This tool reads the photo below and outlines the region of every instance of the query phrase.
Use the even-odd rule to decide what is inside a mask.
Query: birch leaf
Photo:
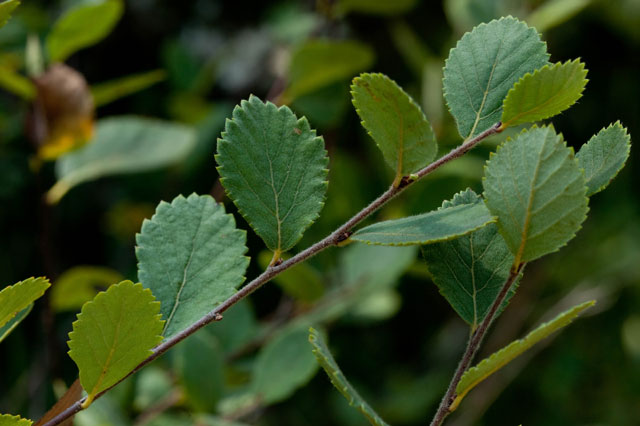
[[[2,327],[17,315],[21,311],[26,308],[37,299],[43,295],[46,290],[50,285],[49,281],[43,277],[37,278],[30,278],[10,286],[5,287],[0,293],[0,327]]]
[[[22,418],[19,416],[15,416],[6,414],[2,414],[0,417],[0,426],[31,426],[33,422],[31,420]]]

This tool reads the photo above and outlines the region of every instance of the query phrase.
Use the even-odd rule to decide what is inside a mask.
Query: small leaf
[[[7,22],[11,16],[12,12],[20,5],[20,1],[16,0],[8,0],[0,3],[0,28],[4,26]]]
[[[56,21],[46,40],[46,45],[51,62],[64,62],[67,58],[80,49],[96,44],[110,33],[122,15],[124,7],[122,0],[106,0],[98,3],[79,4],[68,11]]]
[[[357,12],[375,15],[382,15],[386,16],[393,15],[398,15],[406,12],[412,9],[416,4],[418,0],[395,0],[391,1],[387,0],[339,0],[335,7],[340,14],[346,14],[350,12]]]
[[[318,271],[311,266],[306,262],[302,262],[284,271],[273,278],[273,281],[281,287],[285,293],[298,300],[309,303],[321,298],[324,292],[325,287],[321,276]],[[272,259],[272,254],[265,250],[258,255],[258,262],[261,268],[266,269]],[[287,260],[290,256],[284,255],[281,259]]]
[[[449,240],[464,235],[481,228],[496,220],[482,203],[474,203],[449,207],[414,216],[398,219],[379,222],[360,229],[350,239],[370,244],[400,246],[430,244]]]
[[[353,75],[370,67],[374,58],[374,52],[368,45],[351,40],[337,41],[320,39],[308,41],[300,46],[293,52],[288,76],[289,84],[280,99],[281,103],[288,104],[300,97],[339,81],[351,79]],[[329,62],[332,66],[326,66]]]
[[[0,327],[0,342],[2,342],[19,324],[29,314],[33,307],[33,302],[19,312],[10,320],[3,326]]]
[[[591,138],[588,143],[582,146],[580,150],[576,155],[580,167],[584,169],[587,188],[587,196],[590,196],[601,191],[605,188],[624,166],[625,163],[629,156],[631,140],[626,128],[621,125],[619,121],[603,129]]]
[[[252,391],[259,394],[265,403],[272,404],[287,399],[300,387],[308,382],[316,373],[318,366],[314,357],[308,349],[307,342],[307,332],[305,328],[299,327],[290,327],[282,330],[263,347],[258,356],[254,365],[253,381],[251,385]]]
[[[322,138],[318,137],[305,118],[298,119],[287,106],[277,107],[270,102],[264,103],[254,95],[248,101],[244,101],[233,110],[233,120],[228,120],[222,138],[218,140],[218,153],[216,157],[223,186],[249,224],[263,240],[269,249],[277,253],[282,253],[293,247],[300,239],[305,229],[315,221],[322,207],[327,187],[327,156]]]
[[[237,287],[244,281],[244,274],[248,264],[245,232],[236,228],[233,216],[225,213],[224,206],[215,202],[212,197],[193,194],[187,198],[178,195],[171,203],[161,202],[151,220],[144,220],[141,232],[136,238],[136,253],[139,263],[139,279],[144,286],[150,289],[161,303],[162,316],[166,321],[162,335],[169,337],[185,329],[235,292]]]
[[[446,101],[452,114],[455,118],[460,135],[465,138],[471,138],[498,122],[502,114],[502,104],[508,92],[522,76],[546,65],[549,57],[545,43],[541,41],[537,31],[524,23],[512,17],[505,17],[476,27],[464,36],[451,51],[445,65],[443,82]]]
[[[503,105],[502,128],[546,119],[558,114],[570,107],[580,98],[588,81],[586,77],[587,73],[582,62],[577,59],[569,62],[547,65],[523,76],[508,93]]]
[[[46,290],[50,285],[49,281],[43,277],[37,278],[30,278],[10,286],[5,287],[0,293],[0,328],[5,325],[21,311],[26,308],[37,299],[43,295]]]
[[[51,306],[57,312],[78,310],[87,302],[93,299],[98,292],[106,289],[112,284],[117,283],[123,280],[122,274],[110,268],[95,266],[77,266],[67,270],[56,280],[51,292]]]
[[[533,128],[503,143],[491,157],[486,166],[483,182],[486,204],[492,214],[497,215],[499,230],[515,257],[514,266],[530,261],[557,250],[573,238],[585,219],[588,210],[584,175],[580,169],[571,149],[566,146],[561,136],[556,134],[552,127]]]
[[[500,290],[509,276],[514,257],[498,231],[497,225],[490,224],[485,227],[464,236],[447,241],[423,246],[422,251],[430,272],[441,293],[456,311],[474,330],[484,318]],[[445,201],[443,208],[459,205],[477,204],[482,203],[481,197],[471,190],[467,190],[455,195],[452,201]],[[515,285],[504,302],[503,308],[515,291]]]
[[[2,414],[0,417],[0,426],[31,426],[33,422],[31,420],[22,418],[19,416],[15,416],[6,414]]]
[[[36,95],[36,87],[32,81],[6,66],[0,66],[0,87],[26,100],[32,100]]]
[[[386,161],[396,173],[396,184],[400,183],[400,178],[418,170],[430,163],[435,157],[437,150],[437,143],[432,128],[419,106],[392,80],[382,74],[363,74],[353,80],[352,91],[353,104],[365,127],[382,152]]]
[[[69,335],[69,355],[77,365],[80,373],[80,381],[88,396],[83,405],[85,409],[90,404],[96,395],[119,382],[135,367],[152,353],[152,349],[163,339],[160,335],[163,325],[160,313],[160,304],[155,299],[150,290],[143,288],[141,284],[135,284],[130,281],[124,281],[111,287],[105,292],[99,293],[92,301],[85,304],[77,319],[73,324],[73,330]]]
[[[340,369],[337,363],[333,357],[326,343],[318,331],[313,328],[309,328],[309,341],[313,347],[312,353],[314,354],[318,362],[326,372],[335,388],[347,399],[349,405],[361,412],[372,425],[379,426],[384,426],[388,425],[369,405],[359,394],[355,388],[350,384]]]
[[[98,122],[95,138],[87,145],[60,158],[56,164],[56,175],[59,181],[47,192],[47,200],[53,203],[58,201],[72,188],[81,183],[116,174],[138,173],[177,163],[186,157],[195,145],[195,133],[190,127],[158,120],[127,116],[104,119]]]
[[[96,107],[102,106],[129,95],[143,90],[159,82],[163,81],[166,77],[166,72],[163,70],[155,70],[126,76],[118,79],[96,84],[91,87],[91,91],[94,101]]]
[[[552,320],[539,326],[522,339],[517,340],[482,361],[477,365],[467,370],[463,375],[456,388],[456,392],[457,396],[450,409],[451,411],[455,410],[461,401],[471,389],[530,348],[534,345],[558,330],[568,325],[584,311],[594,305],[596,301],[588,301],[572,308],[562,313]]]

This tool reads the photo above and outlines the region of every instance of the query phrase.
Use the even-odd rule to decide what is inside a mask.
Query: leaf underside
[[[20,311],[11,319],[3,326],[0,327],[0,343],[23,321],[33,308],[33,303]]]
[[[385,160],[396,173],[396,177],[406,176],[420,169],[428,164],[434,159],[437,152],[437,144],[432,128],[419,106],[392,80],[382,74],[363,74],[353,80],[351,88],[352,100],[363,126],[374,140],[382,152]]]
[[[354,387],[349,383],[333,357],[325,341],[317,330],[309,328],[309,341],[313,347],[312,351],[321,367],[324,369],[334,387],[347,399],[349,405],[361,412],[372,425],[377,426],[386,426],[388,425],[370,406],[360,395]]]
[[[444,95],[448,106],[456,121],[460,135],[464,138],[471,138],[498,122],[501,118],[503,101],[512,87],[522,76],[547,64],[549,56],[546,50],[546,44],[541,41],[537,31],[524,23],[512,17],[505,17],[476,27],[464,36],[451,51],[444,68]]]
[[[605,188],[624,166],[630,152],[630,136],[620,122],[616,122],[608,127],[603,129],[591,138],[580,150],[576,155],[579,165],[585,172],[585,176],[587,187],[587,195],[590,196],[601,191]]]
[[[264,103],[257,97],[251,96],[248,101],[244,101],[233,110],[233,119],[227,121],[222,137],[218,142],[218,152],[216,158],[222,183],[229,196],[250,225],[263,240],[269,249],[275,252],[285,252],[299,241],[305,229],[316,220],[323,205],[327,186],[327,169],[328,159],[323,140],[310,127],[306,118],[298,119],[288,107],[284,106],[279,108],[270,102]]]
[[[43,295],[46,290],[50,285],[49,281],[43,277],[33,278],[33,277],[17,283],[13,285],[5,287],[0,293],[0,327],[2,327],[15,317],[18,313],[26,308],[36,300]]]
[[[499,233],[497,225],[490,224],[485,227],[460,237],[451,240],[423,246],[422,251],[433,280],[442,294],[454,309],[474,330],[484,318],[500,290],[509,276],[514,257]],[[482,198],[468,188],[466,191],[456,194],[451,202],[446,201],[443,207],[482,203]],[[503,309],[516,290],[514,285],[502,306]]]
[[[586,77],[587,73],[583,63],[577,60],[547,65],[523,76],[508,93],[503,105],[502,124],[503,128],[546,119],[558,114],[570,107],[580,98],[588,81]]]
[[[432,243],[449,240],[469,233],[495,221],[494,217],[490,214],[485,205],[481,203],[458,205],[404,218],[379,222],[361,229],[354,233],[351,239],[369,244],[398,246],[432,244]]]
[[[236,228],[233,216],[225,213],[224,206],[215,202],[212,197],[193,194],[188,197],[178,196],[171,203],[161,202],[151,220],[145,220],[140,233],[136,237],[136,254],[139,264],[139,280],[145,287],[150,289],[161,303],[162,316],[166,320],[163,336],[169,337],[185,329],[235,292],[237,287],[244,281],[244,276],[248,263],[245,232]]]
[[[112,386],[125,377],[130,371],[151,354],[153,349],[162,339],[163,322],[159,313],[160,305],[148,289],[144,289],[141,284],[135,284],[130,281],[124,281],[111,286],[106,292],[99,293],[92,301],[85,304],[73,325],[73,330],[69,335],[69,355],[77,365],[82,386],[88,394],[86,405],[90,404],[96,395]]]
[[[485,359],[475,366],[467,370],[463,375],[456,388],[456,392],[457,396],[451,408],[452,412],[457,407],[466,394],[478,384],[533,346],[556,331],[568,325],[584,311],[594,305],[596,301],[588,301],[572,308],[562,313],[552,320],[539,326],[522,339],[517,340]]]
[[[19,416],[15,416],[6,414],[2,414],[0,417],[0,426],[31,426],[33,422],[31,420],[22,418]]]
[[[561,136],[556,134],[552,127],[534,128],[504,142],[492,156],[485,167],[485,176],[483,182],[486,204],[492,214],[498,217],[498,227],[509,248],[515,256],[514,266],[530,261],[557,250],[575,236],[586,216],[588,205],[584,175],[580,169],[571,149],[566,146]]]

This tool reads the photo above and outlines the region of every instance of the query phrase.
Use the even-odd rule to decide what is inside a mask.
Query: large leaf
[[[233,120],[228,120],[222,138],[218,140],[218,153],[216,157],[222,184],[244,217],[272,251],[279,253],[286,251],[295,245],[302,236],[304,230],[319,216],[327,186],[327,156],[322,138],[318,137],[305,118],[298,119],[288,107],[277,107],[270,102],[264,103],[254,95],[248,101],[244,101],[233,110]]]
[[[387,0],[339,0],[336,5],[337,12],[344,14],[351,12],[357,12],[378,15],[396,15],[404,13],[416,6],[417,0],[395,0],[391,1]]]
[[[260,395],[263,401],[268,404],[275,403],[287,399],[301,386],[307,383],[317,371],[318,366],[313,355],[308,347],[306,327],[290,327],[284,329],[265,345],[259,353],[254,365],[253,380],[251,386],[252,391]]]
[[[473,137],[501,120],[503,99],[520,77],[545,65],[549,57],[546,48],[535,29],[529,27],[524,23],[512,17],[507,17],[477,26],[470,32],[464,35],[455,48],[451,50],[444,69],[444,95],[450,110],[456,121],[459,132],[464,138]]]
[[[155,70],[126,76],[118,79],[97,84],[91,87],[91,91],[94,101],[95,106],[98,107],[112,102],[118,99],[145,89],[165,79],[167,73],[163,70]]]
[[[57,183],[47,192],[47,199],[51,202],[57,202],[71,188],[81,183],[116,174],[137,173],[177,163],[184,159],[195,145],[195,133],[190,127],[158,120],[130,116],[107,118],[98,122],[95,138],[87,145],[60,158],[56,165]]]
[[[26,317],[29,314],[33,307],[33,302],[25,308],[20,311],[10,320],[3,326],[0,327],[0,342],[2,342]]]
[[[354,387],[349,383],[333,357],[325,341],[321,335],[317,330],[310,328],[308,338],[313,348],[312,352],[320,365],[324,369],[332,383],[336,388],[347,400],[349,405],[361,412],[372,425],[379,426],[386,426],[387,424],[370,406],[360,395]]]
[[[136,253],[139,263],[139,279],[144,286],[151,289],[162,305],[161,312],[166,321],[163,335],[171,336],[185,329],[235,292],[237,287],[243,282],[248,260],[244,255],[247,250],[245,245],[246,232],[236,229],[234,216],[225,213],[224,206],[215,202],[212,197],[193,194],[187,198],[178,195],[171,203],[161,202],[151,220],[145,220],[136,239],[137,244]]]
[[[540,257],[557,250],[575,236],[585,218],[588,210],[584,175],[574,157],[572,149],[568,148],[560,135],[557,135],[552,127],[535,128],[521,133],[517,137],[502,144],[487,164],[483,181],[484,191],[487,206],[492,213],[498,217],[498,228],[515,257],[514,266]]]
[[[559,315],[551,321],[542,324],[522,339],[517,340],[482,361],[477,365],[467,370],[462,377],[456,388],[456,398],[451,407],[451,411],[455,410],[461,401],[471,389],[488,377],[533,346],[556,331],[568,325],[584,311],[594,305],[596,301],[589,301],[576,306]]]
[[[15,416],[6,414],[2,414],[0,417],[0,426],[31,426],[33,422],[31,420],[22,418],[19,416]]]
[[[352,91],[353,103],[362,123],[381,150],[386,161],[396,173],[396,183],[400,183],[400,178],[418,170],[433,160],[437,152],[437,143],[432,128],[419,106],[392,80],[382,74],[363,74],[353,80]]]
[[[298,97],[315,91],[338,81],[350,79],[354,75],[369,68],[374,59],[374,52],[370,47],[362,43],[350,40],[339,41],[325,40],[320,39],[308,41],[300,46],[293,52],[288,76],[289,84],[279,100],[283,103],[290,103]],[[331,66],[327,67],[328,62]]]
[[[449,240],[467,234],[497,220],[489,212],[485,205],[481,203],[470,204],[456,205],[422,214],[399,219],[385,221],[376,223],[363,228],[354,233],[350,239],[370,244],[400,246],[429,244]]]
[[[122,274],[110,268],[95,266],[77,266],[67,270],[56,280],[51,292],[51,306],[56,312],[67,311],[73,311],[81,308],[83,304],[93,299],[98,292],[106,289],[111,285],[119,282],[123,280]]]
[[[485,227],[464,236],[447,241],[423,246],[423,253],[434,282],[438,287],[441,293],[456,311],[474,330],[484,318],[509,275],[514,257],[499,233],[497,225],[490,224]],[[444,203],[443,208],[459,205],[477,204],[482,203],[482,198],[469,189],[455,195],[453,199]],[[508,294],[505,305],[514,293],[515,289]]]
[[[5,287],[0,293],[0,328],[5,325],[21,311],[26,308],[37,299],[43,295],[46,290],[50,285],[49,281],[43,277],[37,278],[30,278],[10,286]]]
[[[6,24],[12,13],[17,7],[21,3],[17,0],[7,0],[0,3],[0,28]]]
[[[587,195],[590,196],[604,189],[624,166],[630,152],[630,136],[620,122],[616,122],[608,127],[603,129],[591,138],[588,143],[582,146],[576,157],[580,166],[585,172],[585,176],[587,187]]]
[[[146,289],[140,284],[135,284],[130,281],[123,281],[98,294],[93,301],[86,303],[73,325],[73,330],[69,335],[69,354],[78,367],[81,385],[88,394],[84,407],[90,405],[96,395],[114,385],[122,379],[135,367],[152,353],[152,349],[162,340],[161,332],[163,327],[160,313],[160,305],[155,299],[150,290]]]
[[[587,72],[583,63],[577,60],[547,65],[523,76],[508,93],[503,105],[502,128],[546,119],[558,114],[570,107],[581,97],[588,80],[586,78]]]
[[[122,15],[124,7],[122,0],[107,0],[97,3],[79,4],[68,11],[56,21],[46,40],[46,45],[51,62],[63,62],[71,55],[81,49],[97,43],[107,36],[112,30]]]

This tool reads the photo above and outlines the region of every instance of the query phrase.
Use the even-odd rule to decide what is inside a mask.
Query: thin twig
[[[338,245],[351,235],[353,228],[392,199],[418,180],[445,164],[462,156],[487,137],[500,132],[501,122],[496,124],[451,151],[442,157],[419,171],[415,175],[404,177],[398,186],[392,186],[376,199],[328,236],[292,257],[279,264],[268,267],[265,271],[211,311],[187,328],[179,333],[164,341],[154,349],[152,354],[138,365],[125,377],[120,382],[136,372],[172,347],[211,322],[222,320],[222,314],[232,306],[252,293],[279,274],[331,246]],[[83,398],[42,426],[55,426],[82,409]],[[95,396],[95,400],[113,387],[118,383]]]

